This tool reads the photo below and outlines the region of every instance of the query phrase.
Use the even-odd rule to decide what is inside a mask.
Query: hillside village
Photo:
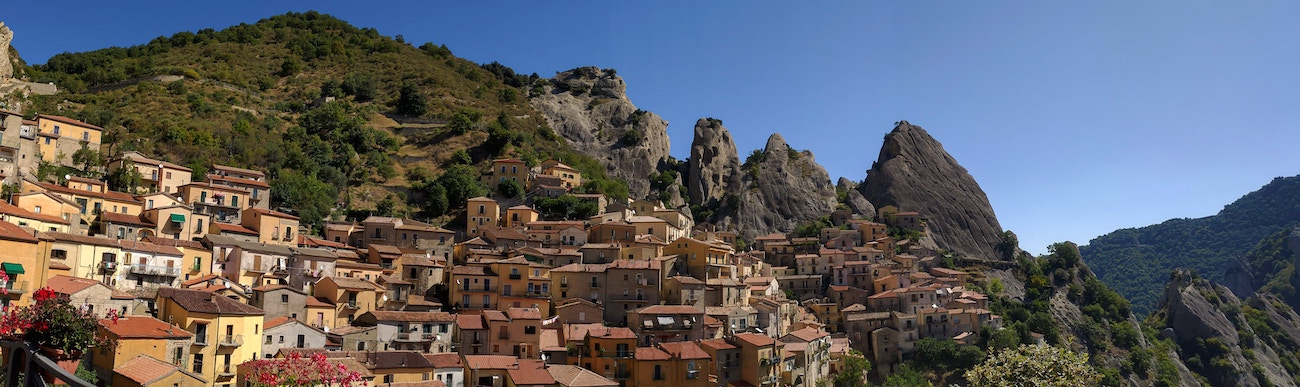
[[[937,267],[935,252],[891,235],[890,228],[924,236],[927,222],[914,212],[854,214],[841,210],[830,216],[834,225],[810,237],[771,233],[743,245],[736,231],[695,223],[689,212],[645,200],[618,201],[596,194],[571,193],[583,181],[580,172],[554,159],[532,168],[515,159],[494,160],[480,178],[486,183],[517,181],[534,197],[571,195],[598,208],[596,216],[580,221],[547,220],[522,200],[479,197],[464,202],[466,230],[455,231],[411,219],[375,216],[348,222],[330,222],[317,234],[271,202],[266,176],[260,171],[213,164],[205,176],[194,176],[191,169],[131,151],[110,156],[101,167],[108,172],[131,168],[142,177],[132,193],[109,190],[106,182],[69,175],[39,182],[33,175],[41,163],[85,168],[69,156],[82,149],[102,150],[100,127],[64,117],[43,115],[25,121],[18,112],[1,111],[4,181],[17,189],[0,208],[0,265],[6,275],[7,305],[29,304],[33,290],[48,287],[99,313],[118,311],[122,321],[102,320],[100,333],[118,343],[115,349],[89,353],[94,372],[113,385],[244,385],[239,365],[253,359],[322,352],[332,361],[362,369],[374,384],[449,386],[811,386],[842,369],[846,357],[864,353],[877,377],[891,373],[924,337],[971,343],[981,328],[999,328],[1000,317],[989,312],[986,295],[965,287],[974,280],[965,272]]]

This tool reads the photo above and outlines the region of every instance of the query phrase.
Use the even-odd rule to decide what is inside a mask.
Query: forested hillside
[[[1300,223],[1300,176],[1275,179],[1263,187],[1226,206],[1217,215],[1195,219],[1175,219],[1159,224],[1139,228],[1121,229],[1094,239],[1081,249],[1084,259],[1100,278],[1131,301],[1135,312],[1144,314],[1153,310],[1162,288],[1175,268],[1191,269],[1208,279],[1217,282],[1223,280],[1230,258],[1241,258],[1266,236]]]
[[[383,36],[372,28],[358,28],[326,14],[291,13],[220,30],[208,29],[156,38],[146,44],[56,55],[45,64],[25,68],[30,81],[55,83],[65,92],[50,96],[33,96],[22,104],[26,115],[41,113],[71,116],[105,128],[103,159],[126,150],[136,150],[191,167],[200,176],[211,162],[265,170],[272,180],[275,205],[297,212],[310,223],[352,212],[400,213],[420,217],[438,217],[454,211],[450,204],[495,188],[475,185],[479,167],[494,157],[516,157],[533,164],[554,156],[581,170],[588,181],[585,190],[626,196],[626,184],[605,178],[605,169],[589,157],[572,151],[525,100],[538,76],[523,76],[497,63],[480,65],[453,56],[448,47]],[[50,175],[95,173],[91,171],[45,171]]]

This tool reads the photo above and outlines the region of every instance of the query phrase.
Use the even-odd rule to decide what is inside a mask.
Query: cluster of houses
[[[356,221],[327,223],[319,236],[300,226],[298,218],[270,207],[270,187],[263,172],[213,164],[199,182],[192,169],[129,151],[109,159],[106,170],[133,169],[142,177],[130,193],[110,190],[104,181],[68,176],[56,183],[33,180],[23,162],[69,163],[65,155],[85,146],[98,148],[100,128],[65,117],[37,116],[33,122],[0,110],[6,136],[0,135],[0,169],[18,190],[0,210],[0,285],[9,291],[0,301],[7,305],[26,305],[34,289],[48,286],[101,316],[115,310],[122,319],[101,321],[101,333],[117,345],[89,351],[87,360],[104,384],[119,386],[244,386],[249,360],[319,353],[380,385],[464,387],[563,386],[809,386],[839,371],[854,349],[870,359],[878,376],[891,373],[920,338],[969,340],[983,327],[998,328],[1001,319],[987,310],[987,296],[965,288],[973,279],[965,272],[936,267],[932,252],[909,241],[893,240],[884,224],[837,213],[834,227],[804,239],[778,233],[757,238],[740,252],[736,233],[696,224],[688,212],[644,200],[623,201],[570,193],[583,179],[575,169],[552,159],[532,168],[515,159],[495,160],[482,178],[485,182],[518,181],[536,195],[571,195],[596,203],[600,215],[579,221],[544,220],[529,205],[480,197],[465,202],[465,231],[454,231],[410,219],[376,216]],[[914,212],[888,216],[893,226],[924,230],[924,221]]]

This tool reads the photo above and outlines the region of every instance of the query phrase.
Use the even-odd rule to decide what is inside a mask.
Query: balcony
[[[117,263],[114,261],[101,261],[99,268],[105,271],[111,272],[115,271],[117,267]]]
[[[343,304],[342,303],[342,307],[346,309],[359,310],[358,303],[356,300],[349,300],[349,301]]]
[[[518,273],[512,273],[514,274],[509,274],[508,278],[511,280],[520,280],[522,277],[522,275]]]
[[[242,345],[242,335],[224,335],[219,339],[218,345],[224,347],[238,347]]]
[[[197,261],[191,266],[191,272],[197,272],[201,271],[201,263]]]
[[[208,344],[207,333],[196,333],[192,341],[192,345],[203,346],[207,346]]]
[[[463,287],[461,289],[462,292],[496,292],[498,288],[495,286],[488,286],[487,285],[483,286]]]
[[[230,364],[226,364],[217,368],[218,377],[234,377],[235,375],[236,367]]]
[[[698,379],[700,373],[699,370],[688,370],[686,374],[686,378],[689,379]]]
[[[622,358],[629,358],[634,356],[632,351],[624,350],[620,351],[616,351],[615,353],[615,357]]]
[[[10,294],[20,294],[28,292],[28,281],[18,281],[8,280],[10,281],[0,282],[0,287],[3,287]]]
[[[399,333],[395,336],[394,341],[412,342],[424,342],[433,341],[435,337],[435,333],[409,332]]]
[[[135,274],[142,275],[159,276],[178,277],[180,274],[180,269],[176,267],[157,266],[153,265],[134,264],[129,266],[129,272]]]
[[[614,375],[614,379],[627,379],[631,377],[631,375],[630,370],[622,369],[624,370],[619,370],[615,371]]]
[[[316,278],[321,278],[323,275],[324,270],[322,269],[310,269],[312,270],[308,270],[304,271],[304,273],[307,277]]]
[[[501,332],[498,334],[498,338],[502,340],[510,340],[511,335],[507,332]]]

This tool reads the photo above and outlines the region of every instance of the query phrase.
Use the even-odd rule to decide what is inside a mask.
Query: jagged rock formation
[[[0,80],[4,80],[13,77],[14,69],[12,63],[12,59],[9,54],[10,50],[10,44],[13,38],[13,32],[2,22],[0,22]]]
[[[722,202],[730,187],[738,187],[741,176],[739,155],[729,131],[716,119],[700,118],[695,125],[690,157],[688,161],[688,170],[687,185],[690,198],[690,204],[716,207]]]
[[[1269,343],[1277,346],[1277,341],[1260,335],[1267,332],[1256,332],[1242,313],[1243,303],[1227,288],[1194,276],[1190,272],[1180,269],[1173,273],[1162,297],[1164,320],[1178,344],[1185,359],[1196,358],[1192,361],[1184,360],[1191,368],[1217,386],[1259,386],[1264,385],[1295,386],[1293,378],[1283,366],[1278,353]],[[1266,314],[1271,326],[1284,327],[1278,331],[1292,340],[1300,340],[1300,330],[1294,322],[1300,317],[1290,310],[1284,312],[1273,307],[1272,303],[1253,298],[1249,305]]]
[[[627,181],[632,198],[646,198],[651,191],[647,176],[660,170],[668,161],[670,144],[666,129],[668,123],[656,114],[638,109],[627,97],[625,81],[611,70],[602,70],[595,67],[582,67],[560,73],[551,79],[540,94],[530,99],[532,105],[544,114],[550,126],[574,148],[601,161],[611,176]]]
[[[876,211],[874,205],[865,198],[858,189],[857,184],[850,180],[844,177],[840,177],[837,183],[837,190],[847,191],[847,195],[845,199],[845,203],[854,214],[863,215],[869,218],[874,218]]]
[[[920,127],[911,125],[906,121],[901,121],[885,138],[879,157],[868,172],[866,181],[860,189],[865,198],[876,206],[892,205],[903,211],[916,211],[928,220],[927,225],[936,243],[942,248],[970,256],[989,259],[999,259],[996,249],[1002,229],[986,196],[973,177],[944,150],[941,144]]]
[[[819,218],[833,211],[836,206],[836,194],[828,174],[824,168],[815,162],[813,154],[809,151],[796,151],[789,146],[780,134],[773,134],[769,138],[762,154],[762,160],[743,166],[750,171],[743,178],[736,214],[727,220],[747,239],[774,232],[789,232],[799,224]]]

